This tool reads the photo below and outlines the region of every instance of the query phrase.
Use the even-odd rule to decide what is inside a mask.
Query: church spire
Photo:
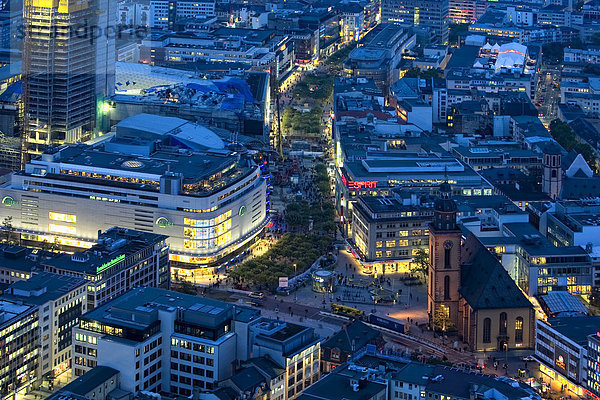
[[[440,185],[440,197],[434,202],[434,221],[433,225],[436,230],[453,230],[457,229],[456,220],[456,216],[457,208],[456,204],[452,198],[452,189],[447,180]]]

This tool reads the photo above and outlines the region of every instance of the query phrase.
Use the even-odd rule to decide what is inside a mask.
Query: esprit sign
[[[360,189],[375,189],[377,186],[378,181],[348,181],[344,175],[343,174],[341,175],[343,184],[349,189],[355,190]]]

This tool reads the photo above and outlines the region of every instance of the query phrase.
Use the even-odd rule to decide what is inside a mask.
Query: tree
[[[450,45],[457,45],[458,47],[460,35],[466,34],[468,32],[469,24],[450,24],[449,29],[449,41]]]
[[[182,280],[174,284],[173,287],[174,290],[181,293],[193,295],[197,295],[196,287],[190,282]]]
[[[564,48],[567,47],[578,49],[586,48],[579,38],[569,43],[565,43],[555,42],[547,43],[542,46],[543,59],[549,64],[553,64],[553,65],[561,63],[564,57]]]
[[[4,232],[6,236],[5,240],[6,242],[10,242],[14,229],[13,222],[12,224],[13,219],[12,216],[6,216],[3,220],[2,225],[2,229]]]
[[[45,251],[53,252],[58,250],[60,248],[59,247],[55,240],[50,241],[46,239],[44,239],[41,243],[41,249]]]
[[[412,262],[416,267],[412,269],[418,273],[422,274],[426,278],[428,274],[429,260],[429,256],[427,252],[423,249],[419,249],[413,257]]]
[[[574,150],[582,155],[586,161],[593,170],[598,170],[598,161],[595,150],[586,142],[581,141],[569,124],[558,119],[554,119],[550,124],[550,132],[553,138],[567,151]]]
[[[433,325],[434,329],[439,331],[446,332],[454,328],[454,324],[450,318],[449,313],[449,307],[442,305],[435,310],[433,320]]]

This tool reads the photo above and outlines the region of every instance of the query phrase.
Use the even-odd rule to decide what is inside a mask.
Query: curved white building
[[[266,183],[258,166],[245,154],[227,150],[221,140],[210,130],[180,119],[142,115],[131,121],[126,120],[118,125],[116,137],[111,141],[94,145],[67,145],[46,152],[26,165],[25,170],[11,175],[0,187],[2,216],[12,216],[12,222],[23,241],[48,241],[71,247],[91,247],[99,232],[115,226],[168,235],[171,254],[171,269],[174,276],[193,280],[200,275],[213,272],[213,267],[220,265],[245,248],[263,231],[267,221],[266,202]]]

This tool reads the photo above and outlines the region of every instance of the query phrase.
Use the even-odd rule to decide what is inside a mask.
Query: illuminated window
[[[48,224],[48,230],[51,232],[75,235],[76,233],[76,228],[73,226],[68,226],[52,224]]]
[[[523,341],[523,318],[521,317],[517,317],[515,321],[515,342],[518,343],[522,343]]]
[[[382,257],[382,251],[376,251],[376,257],[378,258]]]
[[[399,240],[398,242],[398,246],[405,247],[403,246],[408,246],[408,240]]]
[[[386,251],[386,257],[391,257],[393,256],[392,251]]]
[[[216,245],[219,246],[227,243],[230,242],[231,238],[231,232],[228,232],[220,236],[216,239]]]
[[[184,225],[195,227],[208,227],[221,224],[222,223],[230,218],[232,214],[232,210],[230,210],[223,213],[212,219],[196,219],[184,218]]]
[[[386,241],[386,247],[395,247],[396,242],[393,240],[389,240],[391,241]]]
[[[379,248],[383,247],[383,242],[381,241],[377,241],[376,243],[376,247]]]
[[[400,237],[404,237],[408,236],[408,231],[404,230],[405,231],[399,231],[399,235]]]
[[[67,214],[63,213],[49,212],[49,218],[50,220],[63,222],[76,223],[76,215]]]

